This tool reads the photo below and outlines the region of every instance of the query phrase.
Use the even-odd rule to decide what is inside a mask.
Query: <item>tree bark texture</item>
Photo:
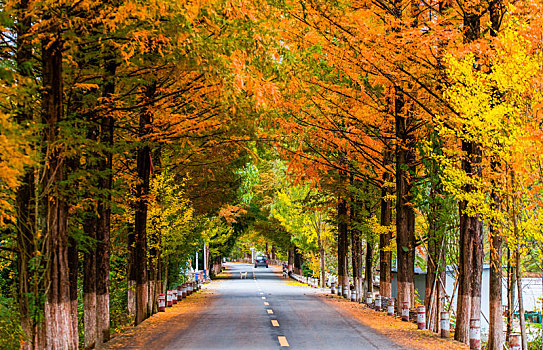
[[[515,255],[516,272],[517,278],[517,286],[518,301],[519,311],[519,317],[521,334],[522,346],[522,350],[528,350],[528,344],[526,331],[525,316],[523,301],[522,286],[521,269],[520,254],[518,249]]]
[[[415,171],[414,160],[415,162],[415,138],[409,122],[403,110],[405,104],[402,93],[398,91],[396,92],[395,107],[396,137],[397,141],[396,150],[396,190],[397,194],[396,213],[397,266],[398,276],[398,290],[397,297],[399,306],[407,300],[409,307],[414,307],[414,269],[415,247],[415,237],[414,233],[415,215],[413,204],[413,195],[412,190]]]
[[[507,284],[507,291],[508,305],[507,316],[506,335],[506,339],[508,340],[512,332],[513,313],[514,309],[515,301],[516,272],[516,268],[512,265],[513,260],[511,254],[511,250],[507,247],[507,273],[508,277]]]
[[[469,323],[471,318],[480,318],[481,303],[481,291],[483,260],[483,244],[482,223],[478,216],[470,216],[466,213],[467,201],[460,201],[459,205],[460,215],[459,260],[458,269],[459,273],[458,280],[457,319],[455,331],[455,340],[467,343],[469,342]],[[462,168],[468,175],[473,177],[480,176],[480,166],[482,159],[482,153],[480,147],[476,143],[462,141],[462,148],[465,153],[465,157],[462,162]],[[466,185],[463,190],[467,193],[475,190],[470,185]]]
[[[149,290],[148,309],[149,315],[153,315],[154,313],[158,312],[158,297],[159,291],[158,286],[159,266],[160,252],[158,248],[156,248],[160,246],[159,238],[158,236],[148,237],[152,247],[149,251],[149,257],[148,261],[149,271]]]
[[[294,272],[297,274],[302,275],[302,273],[303,255],[300,253],[298,248],[296,246],[294,249]]]
[[[357,296],[359,300],[363,291],[363,277],[362,273],[363,269],[362,267],[363,255],[362,242],[360,228],[361,222],[361,201],[357,200],[356,194],[351,196],[351,201],[349,210],[350,214],[350,226],[352,250],[352,254],[351,258],[352,262],[353,283]],[[351,179],[351,184],[359,184],[354,182]]]
[[[127,270],[127,274],[128,278],[127,285],[128,290],[127,293],[127,302],[128,314],[135,317],[136,311],[136,291],[135,293],[136,285],[136,249],[135,236],[133,227],[130,227],[127,239],[127,244],[129,252],[129,256]]]
[[[69,238],[68,259],[69,276],[70,286],[70,307],[72,326],[72,332],[76,335],[78,341],[78,273],[78,269],[79,261],[77,241],[71,237]]]
[[[46,255],[48,259],[47,279],[48,285],[48,291],[46,296],[44,321],[45,325],[45,349],[78,349],[78,334],[73,331],[68,260],[68,233],[67,229],[68,207],[62,193],[61,185],[65,178],[65,164],[57,144],[58,138],[58,128],[63,116],[62,49],[60,32],[54,32],[42,41],[42,65],[43,93],[42,98],[43,118],[45,125],[45,138],[47,149],[46,169],[44,179],[44,194],[46,205]]]
[[[489,319],[488,350],[502,350],[504,345],[503,332],[502,301],[502,234],[500,228],[495,224],[491,223],[489,227],[490,270],[489,283]],[[500,210],[501,206],[499,195],[496,191],[492,190],[491,197],[493,210]]]
[[[356,223],[351,220],[351,233],[352,255],[352,262],[353,280],[354,288],[357,294],[357,299],[360,298],[361,293],[363,292],[362,287],[362,277],[363,279],[362,270],[362,255],[363,257],[362,243],[359,230],[356,227]],[[351,207],[352,211],[357,210],[351,206]],[[354,219],[352,215],[350,219]]]
[[[320,287],[325,289],[326,285],[325,261],[325,251],[322,242],[321,233],[322,227],[321,223],[322,223],[320,219],[316,219],[315,222],[315,227],[317,235],[317,241],[319,253],[320,265]],[[273,246],[272,248],[272,253],[273,251]]]
[[[493,226],[490,226],[490,265],[489,288],[489,321],[488,350],[501,350],[504,344],[503,333],[502,300],[502,239],[500,230]]]
[[[103,175],[99,184],[106,194],[104,199],[98,202],[98,214],[96,256],[96,329],[97,337],[96,341],[97,347],[106,342],[110,339],[109,285],[110,263],[110,239],[112,190],[113,180],[113,155],[112,151],[114,134],[114,118],[110,115],[106,115],[101,118],[101,142],[107,145],[105,152],[105,156],[100,164]],[[107,101],[115,92],[115,76],[117,65],[114,55],[106,53],[105,62],[105,72],[103,94]]]
[[[379,239],[380,275],[380,295],[387,297],[392,297],[391,283],[392,273],[391,275],[392,261],[392,252],[390,249],[390,245],[392,238],[392,232],[388,230],[384,233],[381,233]],[[391,226],[392,220],[392,202],[389,198],[392,192],[390,187],[388,184],[393,180],[391,175],[387,170],[383,174],[381,189],[381,202],[380,225],[388,229]],[[386,166],[391,163],[389,151],[385,151],[383,164]]]
[[[366,243],[366,248],[365,271],[365,287],[367,292],[372,292],[373,294],[373,268],[372,264],[373,260],[373,251],[374,249],[373,244],[373,240],[369,237]]]
[[[293,271],[294,267],[294,248],[290,248],[288,251],[288,263],[287,261],[288,266],[288,270],[289,272]]]
[[[516,279],[516,283],[518,298],[519,318],[521,338],[522,350],[527,350],[527,337],[526,330],[525,317],[523,303],[522,283],[521,266],[521,262],[520,247],[518,242],[514,253],[515,271]],[[514,232],[514,236],[518,239],[520,238],[519,227],[518,223],[519,217],[517,206],[517,199],[514,195],[511,202],[512,206],[512,219]],[[515,174],[512,170],[510,174],[512,187],[514,190],[516,186]]]
[[[343,295],[343,289],[348,287],[349,283],[348,262],[348,246],[347,237],[348,233],[347,216],[347,203],[345,199],[339,196],[338,201],[338,206],[337,210],[338,216],[338,289]]]
[[[84,330],[84,343],[85,349],[93,349],[96,345],[96,322],[97,318],[96,301],[96,256],[95,247],[90,247],[84,255],[84,265],[83,270],[84,274],[83,279]],[[94,240],[96,239],[97,224],[97,219],[92,213],[91,216],[85,219],[84,224],[84,230],[85,234],[89,239]]]

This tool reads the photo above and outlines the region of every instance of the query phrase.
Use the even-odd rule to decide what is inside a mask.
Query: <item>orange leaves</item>
[[[228,224],[236,223],[237,218],[247,213],[248,212],[244,209],[238,206],[232,205],[225,205],[220,209],[219,214],[220,216],[224,217]]]

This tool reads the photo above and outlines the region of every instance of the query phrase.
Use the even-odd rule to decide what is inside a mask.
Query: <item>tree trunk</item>
[[[356,198],[357,194],[353,194],[351,197],[350,212],[350,225],[352,249],[352,269],[354,290],[356,291],[357,299],[360,298],[363,292],[362,267],[363,255],[362,242],[360,228],[361,220],[362,202]],[[351,184],[358,186],[361,182],[353,182],[351,177]]]
[[[149,237],[149,241],[151,242],[151,248],[149,251],[149,257],[148,261],[149,271],[149,289],[148,310],[150,316],[158,311],[157,305],[158,299],[158,290],[159,290],[157,285],[158,277],[159,260],[160,254],[158,247],[159,247],[159,237],[153,236],[155,237]]]
[[[391,188],[390,184],[392,180],[391,174],[386,170],[383,174],[383,181],[381,187],[381,202],[380,225],[388,229],[386,232],[380,234],[379,239],[380,274],[380,286],[379,284],[380,295],[387,297],[392,297],[391,282],[392,252],[390,249],[390,245],[392,238],[392,233],[389,229],[392,222],[392,202],[390,198],[391,192]],[[384,154],[384,158],[383,162],[384,166],[388,166],[391,162],[390,157],[390,151],[386,150]]]
[[[134,228],[135,236],[135,252],[134,256],[136,289],[135,287],[135,325],[139,324],[149,316],[147,305],[148,298],[147,291],[148,287],[147,270],[147,242],[146,231],[147,209],[147,203],[145,198],[148,194],[149,189],[150,155],[150,148],[147,146],[143,146],[138,151],[137,163],[139,183],[136,187],[137,199],[135,214],[135,224]]]
[[[288,263],[287,261],[288,266],[288,270],[289,272],[293,271],[294,265],[294,249],[292,248],[291,247],[288,251]]]
[[[322,246],[322,241],[321,243],[319,238],[319,245],[320,265],[320,271],[321,269],[320,278],[320,284],[321,288],[326,288],[326,280],[325,261],[325,251],[323,247]]]
[[[373,272],[372,268],[373,254],[373,240],[369,237],[366,244],[366,248],[365,271],[365,288],[367,292],[369,292],[373,293]]]
[[[359,230],[354,227],[356,225],[355,222],[351,221],[351,232],[352,254],[352,259],[353,282],[354,288],[357,294],[357,298],[359,298],[362,292],[362,255],[363,257],[362,243]],[[356,210],[355,208],[351,207],[351,210]],[[352,215],[350,219],[354,219]]]
[[[135,258],[136,254],[135,248],[136,248],[135,240],[135,236],[133,227],[130,227],[127,239],[127,244],[129,252],[129,257],[128,261],[127,274],[128,279],[127,284],[128,291],[127,292],[127,304],[128,312],[129,316],[135,317],[136,311],[136,291],[135,293],[136,285],[136,262]]]
[[[144,320],[149,317],[148,310],[148,286],[147,263],[147,236],[146,232],[147,216],[147,197],[149,193],[151,162],[151,149],[146,143],[138,148],[137,155],[137,163],[138,183],[136,186],[136,197],[135,220],[134,230],[135,240],[135,255],[136,287],[135,292],[136,306],[135,325],[139,324]],[[150,110],[143,110],[140,114],[140,136],[146,136],[151,120],[151,114]],[[146,87],[145,98],[148,102],[153,99],[156,89],[156,84],[153,83]]]
[[[72,331],[75,336],[78,341],[78,266],[79,260],[77,243],[76,240],[71,237],[69,238],[68,259],[69,276],[70,284],[70,307],[72,326]]]
[[[319,252],[320,266],[320,287],[325,289],[326,285],[325,262],[325,251],[322,242],[321,235],[321,231],[322,227],[320,218],[316,218],[315,221],[315,226],[317,237],[318,248]],[[273,246],[272,248],[272,253],[273,251]]]
[[[110,114],[101,118],[101,142],[107,145],[104,160],[101,165],[104,174],[100,183],[100,187],[106,192],[105,200],[101,200],[98,205],[98,218],[96,254],[96,328],[97,336],[96,343],[98,347],[110,339],[109,281],[110,267],[110,236],[111,208],[113,177],[113,155],[112,151],[114,134],[114,119]],[[114,55],[110,54],[106,54],[105,63],[105,72],[103,94],[106,99],[106,104],[115,92],[115,76],[117,65]]]
[[[522,285],[521,262],[520,248],[518,240],[520,240],[520,236],[518,224],[518,219],[517,200],[515,196],[513,196],[512,201],[512,217],[514,233],[514,237],[517,239],[517,243],[516,250],[514,253],[516,284],[518,297],[519,315],[520,328],[521,334],[522,346],[522,350],[527,350],[527,341],[526,328],[524,314],[523,300]],[[511,182],[513,191],[516,189],[515,174],[512,170],[511,172]]]
[[[525,319],[525,314],[523,304],[522,281],[521,269],[520,262],[521,257],[520,256],[520,252],[517,248],[517,251],[515,255],[516,271],[517,281],[516,279],[517,287],[518,298],[519,312],[519,317],[521,334],[522,344],[522,350],[527,350],[528,346],[527,339]]]
[[[415,215],[413,204],[413,196],[412,189],[415,170],[414,163],[415,159],[414,136],[404,112],[404,103],[402,92],[396,91],[395,107],[396,137],[397,138],[396,153],[396,190],[397,194],[396,213],[397,266],[398,276],[398,291],[397,293],[398,305],[402,305],[403,302],[408,302],[409,307],[414,307],[414,269],[415,247],[415,237],[414,233]]]
[[[516,274],[516,268],[511,264],[512,260],[510,248],[507,248],[507,270],[508,278],[507,282],[508,304],[507,316],[506,335],[506,340],[510,339],[510,336],[512,332],[513,312],[514,312],[515,298]]]
[[[466,212],[467,201],[459,201],[460,224],[459,253],[459,292],[457,302],[457,319],[454,339],[469,344],[469,324],[471,317],[480,318],[480,301],[483,253],[482,224],[478,217],[469,216]],[[465,154],[462,160],[462,170],[471,177],[480,177],[481,171],[482,153],[479,144],[468,142],[462,140],[462,150]],[[464,14],[464,42],[468,43],[477,40],[480,36],[480,15],[475,6],[470,6]],[[466,194],[475,190],[472,186],[466,185],[463,190]]]
[[[338,215],[338,291],[343,295],[343,288],[349,284],[348,277],[349,276],[348,269],[348,264],[347,260],[348,254],[348,248],[347,237],[348,233],[347,218],[347,204],[344,198],[340,197],[338,200],[338,209],[337,207]]]
[[[272,245],[271,250],[271,258],[272,260],[276,260],[277,256],[276,258],[276,250],[274,245]],[[222,267],[222,262],[221,265]]]
[[[502,238],[501,231],[497,225],[491,224],[489,228],[490,266],[489,287],[489,321],[488,350],[502,350],[504,342],[503,337],[502,297]],[[491,193],[491,198],[493,202],[493,210],[499,210],[500,206],[500,201],[497,193],[493,190]]]
[[[483,247],[482,224],[477,214],[474,218],[466,213],[467,201],[460,201],[459,205],[460,215],[459,263],[459,283],[457,307],[457,321],[455,331],[455,339],[465,343],[469,343],[469,323],[471,318],[480,318],[481,302],[481,290],[483,259]],[[480,176],[481,171],[480,166],[482,159],[482,154],[479,145],[473,143],[469,143],[462,141],[462,148],[467,157],[462,160],[462,168],[469,176],[473,177]],[[464,186],[464,193],[469,193],[475,190],[469,185]]]
[[[301,275],[303,274],[302,267],[303,261],[303,257],[301,253],[299,252],[298,247],[294,246],[294,273]]]
[[[83,270],[84,274],[83,279],[84,330],[84,343],[85,349],[93,349],[96,345],[96,323],[97,319],[96,304],[96,275],[97,271],[96,266],[96,249],[94,243],[84,255],[84,265]],[[92,241],[96,240],[97,222],[97,217],[91,212],[92,217],[85,219],[84,224],[84,231],[86,236]]]
[[[103,188],[108,190],[108,202],[102,202],[98,209],[100,214],[98,221],[96,252],[96,330],[96,346],[98,347],[110,339],[109,284],[110,262],[110,224],[111,210],[109,202],[111,198],[111,178],[109,178]],[[108,159],[108,168],[111,169],[111,164]]]
[[[294,250],[294,272],[301,275],[303,274],[302,267],[303,261],[303,257],[301,253],[299,251],[297,247],[295,247]]]
[[[62,120],[63,102],[62,65],[62,48],[60,31],[54,31],[42,41],[42,64],[43,96],[42,94],[43,119],[46,126],[44,131],[46,144],[48,148],[44,181],[46,209],[46,255],[48,259],[48,266],[46,278],[48,286],[45,304],[45,314],[44,318],[45,330],[45,349],[78,349],[78,333],[74,334],[71,307],[70,283],[68,263],[68,257],[67,204],[61,192],[62,183],[65,179],[65,165],[60,151],[57,147],[59,124]]]

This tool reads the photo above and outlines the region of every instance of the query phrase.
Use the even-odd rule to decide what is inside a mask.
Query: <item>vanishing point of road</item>
[[[229,279],[222,281],[216,289],[216,295],[209,306],[196,316],[189,327],[178,332],[165,343],[153,343],[151,347],[155,349],[200,349],[204,350],[225,349],[237,350],[298,349],[371,349],[402,349],[383,335],[363,325],[351,317],[338,311],[319,297],[316,289],[288,284],[280,273],[280,268],[274,267],[266,268],[262,267],[256,268],[248,264],[226,263],[231,274]],[[240,272],[247,272],[246,278],[240,279]]]

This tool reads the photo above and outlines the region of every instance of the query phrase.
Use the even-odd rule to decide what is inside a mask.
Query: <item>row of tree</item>
[[[253,68],[270,60],[260,52],[267,39],[246,11],[245,4],[215,1],[187,4],[174,1],[85,1],[14,0],[1,2],[2,44],[0,120],[0,208],[1,312],[14,315],[8,324],[0,323],[0,334],[7,347],[22,347],[26,349],[69,349],[98,347],[109,339],[112,329],[130,323],[137,325],[157,311],[157,294],[189,277],[190,268],[197,266],[193,255],[206,244],[210,262],[217,264],[233,244],[236,234],[235,219],[242,211],[235,205],[239,184],[236,168],[246,160],[247,142],[253,138],[260,80],[245,69],[250,51]]]
[[[336,199],[338,274],[340,288],[348,288],[349,240],[352,246],[352,272],[355,288],[361,292],[362,262],[361,236],[366,243],[366,290],[371,290],[372,239],[378,239],[380,294],[389,297],[393,255],[398,275],[398,303],[407,302],[414,307],[414,273],[417,247],[425,253],[427,273],[426,307],[432,330],[439,330],[438,316],[446,299],[444,292],[444,275],[447,264],[457,265],[457,301],[455,339],[469,344],[469,319],[480,318],[483,261],[491,264],[489,349],[502,349],[504,342],[502,331],[502,265],[507,264],[509,300],[508,335],[511,331],[514,289],[521,295],[520,275],[523,256],[528,252],[541,260],[540,174],[541,162],[541,47],[537,29],[541,22],[540,4],[536,2],[516,2],[515,7],[503,1],[433,2],[403,1],[285,2],[278,31],[284,43],[281,64],[284,92],[276,106],[277,148],[289,163],[289,171],[299,182],[309,179]],[[360,222],[369,224],[376,236],[361,234]],[[504,242],[508,255],[502,254]],[[521,325],[524,320],[520,303]],[[528,345],[523,331],[523,345]]]
[[[112,308],[125,298],[118,314],[131,314],[136,325],[156,311],[157,292],[176,282],[198,246],[209,244],[213,262],[229,252],[239,234],[272,245],[272,251],[300,270],[304,259],[324,282],[326,268],[337,273],[341,290],[349,287],[351,274],[356,291],[370,290],[378,261],[381,295],[391,296],[391,270],[395,264],[398,274],[398,302],[415,306],[414,275],[418,249],[424,252],[427,275],[426,304],[432,329],[438,330],[437,318],[445,300],[443,285],[445,267],[452,263],[458,267],[458,297],[455,338],[469,343],[469,320],[480,316],[482,262],[492,263],[489,349],[502,349],[501,287],[502,263],[506,262],[510,295],[528,252],[541,259],[541,49],[540,45],[541,5],[538,1],[518,1],[515,8],[502,0],[438,1],[205,1],[181,4],[175,1],[84,1],[14,0],[1,3],[2,51],[0,122],[0,248],[2,280],[16,302],[25,348],[70,348],[98,346],[109,338]]]

